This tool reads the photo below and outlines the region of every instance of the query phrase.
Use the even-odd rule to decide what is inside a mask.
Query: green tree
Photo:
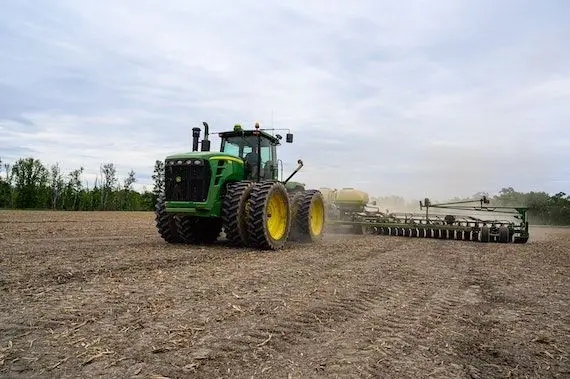
[[[9,163],[2,164],[2,160],[0,158],[0,208],[8,208],[12,206],[12,182],[11,167]],[[5,177],[3,177],[2,172],[3,168],[5,173]]]
[[[112,163],[108,163],[103,166],[101,170],[102,178],[102,189],[101,187],[102,194],[101,199],[102,203],[101,206],[104,210],[108,209],[113,206],[112,202],[114,198],[113,195],[113,191],[115,188],[117,182],[116,171],[116,166]]]
[[[68,184],[69,193],[71,202],[71,206],[70,209],[75,210],[80,208],[79,202],[81,194],[83,188],[81,180],[81,176],[85,168],[81,167],[80,168],[72,171],[68,175],[69,179]]]
[[[40,160],[31,157],[20,159],[13,165],[12,170],[16,193],[16,199],[15,203],[18,208],[43,208],[46,204],[45,194],[47,193],[48,171]]]
[[[58,209],[58,202],[64,190],[64,182],[63,178],[61,174],[61,170],[58,163],[56,163],[50,167],[49,180],[51,191],[51,206],[53,210]]]
[[[132,190],[132,186],[136,181],[136,175],[134,170],[130,170],[127,177],[124,181],[123,186],[124,199],[123,208],[125,210],[130,210],[132,206],[132,198],[131,194]]]
[[[156,202],[155,195],[154,193],[145,189],[141,196],[141,209],[148,210],[154,210]]]

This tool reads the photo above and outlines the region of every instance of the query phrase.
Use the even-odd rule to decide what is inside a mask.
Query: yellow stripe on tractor
[[[210,157],[209,160],[228,160],[237,162],[243,164],[244,162],[242,159],[234,157],[222,156],[212,156],[214,157]]]

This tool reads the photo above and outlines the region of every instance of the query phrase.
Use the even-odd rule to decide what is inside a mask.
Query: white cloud
[[[207,119],[213,130],[229,129],[236,121],[248,126],[259,120],[262,125],[291,128],[296,134],[294,145],[285,144],[281,152],[286,172],[293,170],[301,156],[306,166],[297,178],[313,186],[345,187],[357,185],[375,194],[399,194],[410,197],[468,195],[483,190],[493,192],[508,184],[523,190],[539,187],[552,192],[557,191],[566,172],[560,158],[568,160],[570,153],[559,152],[554,159],[551,148],[566,146],[570,116],[567,106],[570,86],[570,54],[564,46],[570,31],[561,14],[539,4],[523,5],[517,2],[464,1],[360,1],[332,6],[330,2],[294,0],[282,5],[250,1],[225,2],[171,1],[83,1],[61,0],[50,3],[10,4],[0,18],[5,26],[0,45],[0,100],[9,105],[0,106],[1,146],[12,153],[23,147],[49,162],[61,161],[71,169],[82,165],[93,174],[102,162],[113,161],[126,173],[130,168],[149,176],[154,162],[171,152],[190,149],[190,128]]]

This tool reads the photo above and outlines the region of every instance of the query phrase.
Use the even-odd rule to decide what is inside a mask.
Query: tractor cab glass
[[[231,136],[223,137],[220,151],[226,153],[236,156],[244,160],[245,164],[245,169],[248,179],[254,179],[258,177],[258,160],[261,160],[261,171],[259,177],[261,179],[277,179],[276,149],[274,144],[269,139],[262,136],[258,137],[254,135],[245,136],[240,134],[239,136]]]

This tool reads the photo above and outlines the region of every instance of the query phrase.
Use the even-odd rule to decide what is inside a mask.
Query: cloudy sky
[[[296,159],[303,158],[305,166],[297,179],[313,187],[357,187],[378,195],[396,194],[411,198],[471,195],[479,191],[496,192],[506,185],[521,190],[570,191],[570,1],[505,0],[315,1],[290,1],[90,0],[2,0],[0,15],[0,159],[12,162],[22,156],[34,156],[49,164],[58,162],[66,171],[85,166],[84,180],[91,182],[101,163],[114,162],[123,176],[132,168],[137,172],[138,188],[151,185],[153,162],[171,153],[190,149],[192,127],[208,121],[212,130],[230,129],[234,123],[291,128],[296,142],[281,147],[286,174],[294,169]]]

